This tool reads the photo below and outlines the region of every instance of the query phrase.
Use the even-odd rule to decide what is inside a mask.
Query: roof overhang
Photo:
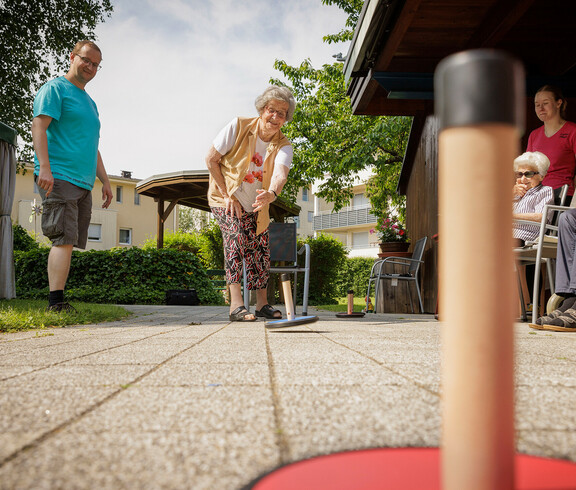
[[[154,175],[137,183],[136,189],[139,194],[151,197],[158,201],[174,202],[181,205],[210,212],[210,208],[207,197],[209,181],[209,170],[187,170],[163,174]],[[281,221],[288,216],[299,216],[301,208],[280,197],[270,205],[270,215],[277,221]]]

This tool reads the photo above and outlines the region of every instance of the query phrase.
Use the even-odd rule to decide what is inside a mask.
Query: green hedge
[[[73,300],[96,303],[139,304],[163,304],[167,289],[195,289],[202,304],[223,304],[222,296],[213,286],[199,260],[193,253],[171,249],[150,249],[144,250],[133,247],[99,251],[73,252],[70,273],[65,292],[67,300]],[[38,249],[25,252],[15,252],[16,288],[18,298],[45,299],[48,293],[47,260],[49,249]]]
[[[347,296],[347,291],[352,288],[355,296],[365,297],[366,295],[368,281],[372,267],[375,262],[375,258],[353,257],[355,258],[346,258],[338,274],[337,286],[338,296],[343,297]]]

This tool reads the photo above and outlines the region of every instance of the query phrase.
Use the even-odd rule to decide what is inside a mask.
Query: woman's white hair
[[[520,166],[525,166],[530,167],[536,169],[541,177],[545,176],[550,166],[550,162],[547,156],[540,152],[537,151],[533,152],[526,152],[521,155],[514,160],[514,171],[517,171]]]
[[[263,93],[255,99],[255,106],[260,116],[270,101],[275,100],[279,100],[288,103],[289,107],[287,112],[286,121],[287,122],[291,121],[293,116],[296,105],[295,99],[290,89],[286,87],[272,85],[265,89]]]

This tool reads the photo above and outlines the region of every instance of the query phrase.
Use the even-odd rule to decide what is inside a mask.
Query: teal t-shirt
[[[95,103],[86,92],[73,84],[64,77],[59,77],[44,84],[38,92],[34,100],[33,113],[34,117],[41,115],[50,116],[52,120],[47,130],[48,151],[51,169],[54,178],[64,180],[85,189],[92,190],[95,181],[97,165],[97,156],[100,132],[100,124],[98,111]],[[35,175],[39,174],[39,162],[35,154]]]

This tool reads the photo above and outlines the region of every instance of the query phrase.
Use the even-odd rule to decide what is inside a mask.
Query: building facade
[[[142,196],[136,192],[136,184],[141,180],[133,178],[131,172],[123,171],[121,176],[109,175],[113,196],[112,201],[108,209],[102,209],[102,184],[97,178],[92,193],[93,209],[86,250],[105,250],[117,247],[141,246],[145,241],[155,236],[157,231],[157,206],[153,198]],[[42,233],[41,226],[41,215],[33,212],[33,206],[36,202],[36,209],[40,210],[41,199],[34,181],[32,165],[27,165],[25,173],[21,169],[16,177],[15,194],[11,217],[13,223],[17,223],[33,234],[39,242],[50,242]],[[165,224],[165,231],[178,230],[178,213],[174,212]]]
[[[316,186],[301,189],[298,194],[297,203],[301,208],[301,213],[296,221],[298,226],[297,230],[300,237],[313,236],[320,232],[328,234],[338,239],[348,248],[348,257],[366,257],[377,258],[379,251],[379,239],[377,234],[373,232],[378,218],[371,213],[371,205],[365,192],[368,175],[359,176],[353,187],[353,195],[349,205],[334,213],[334,205],[315,195]]]

